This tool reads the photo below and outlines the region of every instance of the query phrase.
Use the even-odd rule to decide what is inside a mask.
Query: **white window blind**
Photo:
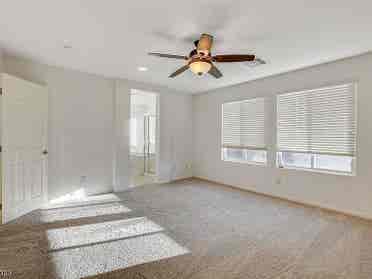
[[[355,156],[356,145],[355,90],[355,84],[347,84],[338,86],[324,88],[306,91],[283,94],[277,95],[277,143],[278,151],[286,151],[336,155]]]
[[[266,149],[264,134],[264,124],[265,120],[264,113],[264,98],[258,98],[242,101],[222,104],[223,114],[223,128],[222,143],[224,148],[258,149]]]

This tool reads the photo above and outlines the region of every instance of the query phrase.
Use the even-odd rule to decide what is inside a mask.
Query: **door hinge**
[[[4,89],[0,88],[0,96],[4,95],[3,94],[3,90]]]

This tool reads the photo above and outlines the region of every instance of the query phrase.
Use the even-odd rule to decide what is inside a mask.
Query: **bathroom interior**
[[[141,90],[133,89],[131,91],[130,104],[130,168],[131,176],[130,183],[132,187],[155,183],[157,182],[157,171],[158,137],[158,96],[156,93],[146,92]]]

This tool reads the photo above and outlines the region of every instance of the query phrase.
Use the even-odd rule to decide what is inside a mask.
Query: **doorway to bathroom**
[[[130,182],[131,186],[138,186],[155,183],[157,182],[157,170],[159,138],[158,135],[159,126],[158,121],[158,94],[135,89],[132,89],[130,96],[130,167],[131,177]]]

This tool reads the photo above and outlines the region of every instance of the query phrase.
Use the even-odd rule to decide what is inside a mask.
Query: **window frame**
[[[262,149],[244,148],[240,148],[239,149],[243,150],[252,151],[264,151],[265,153],[265,162],[254,161],[252,160],[247,160],[231,159],[225,158],[224,153],[225,150],[223,150],[227,148],[234,149],[238,149],[238,148],[226,147],[225,148],[222,144],[221,149],[221,160],[227,162],[239,163],[244,164],[260,166],[267,166],[268,164],[268,150],[266,149]]]
[[[275,106],[275,151],[274,149],[275,157],[275,166],[280,169],[295,170],[311,172],[316,173],[321,173],[334,175],[347,176],[357,176],[358,142],[358,82],[354,80],[347,80],[347,81],[336,83],[330,84],[326,84],[321,86],[310,88],[298,90],[293,90],[275,94],[274,98]],[[311,168],[284,166],[280,165],[279,153],[283,152],[302,153],[306,153],[299,151],[292,151],[278,150],[278,111],[278,96],[284,94],[296,92],[303,92],[315,90],[330,87],[335,87],[349,84],[353,86],[354,94],[354,103],[355,133],[355,152],[354,156],[347,156],[352,158],[351,172],[319,168],[314,168],[314,155],[323,155],[320,153],[312,153],[310,152],[305,154],[311,154]],[[333,154],[322,154],[325,155],[329,155],[338,156]]]
[[[269,162],[268,157],[269,159],[269,149],[267,144],[265,148],[246,147],[228,146],[224,145],[223,141],[224,139],[224,115],[223,111],[224,104],[243,103],[243,102],[252,100],[257,99],[263,99],[264,107],[265,107],[264,112],[264,137],[266,142],[266,103],[267,101],[265,96],[255,96],[255,97],[239,100],[222,102],[221,107],[221,138],[220,147],[221,161],[248,165],[259,166],[268,166]],[[250,160],[229,159],[224,157],[224,150],[228,148],[233,149],[240,149],[250,151],[264,151],[265,153],[265,162],[261,162]]]
[[[276,167],[280,169],[297,170],[301,171],[305,171],[319,173],[331,174],[335,175],[350,176],[356,176],[356,160],[357,156],[346,156],[351,158],[352,160],[351,167],[351,172],[332,169],[320,168],[313,167],[315,166],[315,160],[314,156],[319,155],[323,155],[325,154],[317,153],[309,153],[290,151],[276,151]],[[284,166],[281,161],[280,157],[282,152],[284,152],[300,154],[300,153],[305,154],[311,155],[311,167],[307,168],[308,167],[292,166]],[[336,155],[332,155],[336,157],[338,156]]]

